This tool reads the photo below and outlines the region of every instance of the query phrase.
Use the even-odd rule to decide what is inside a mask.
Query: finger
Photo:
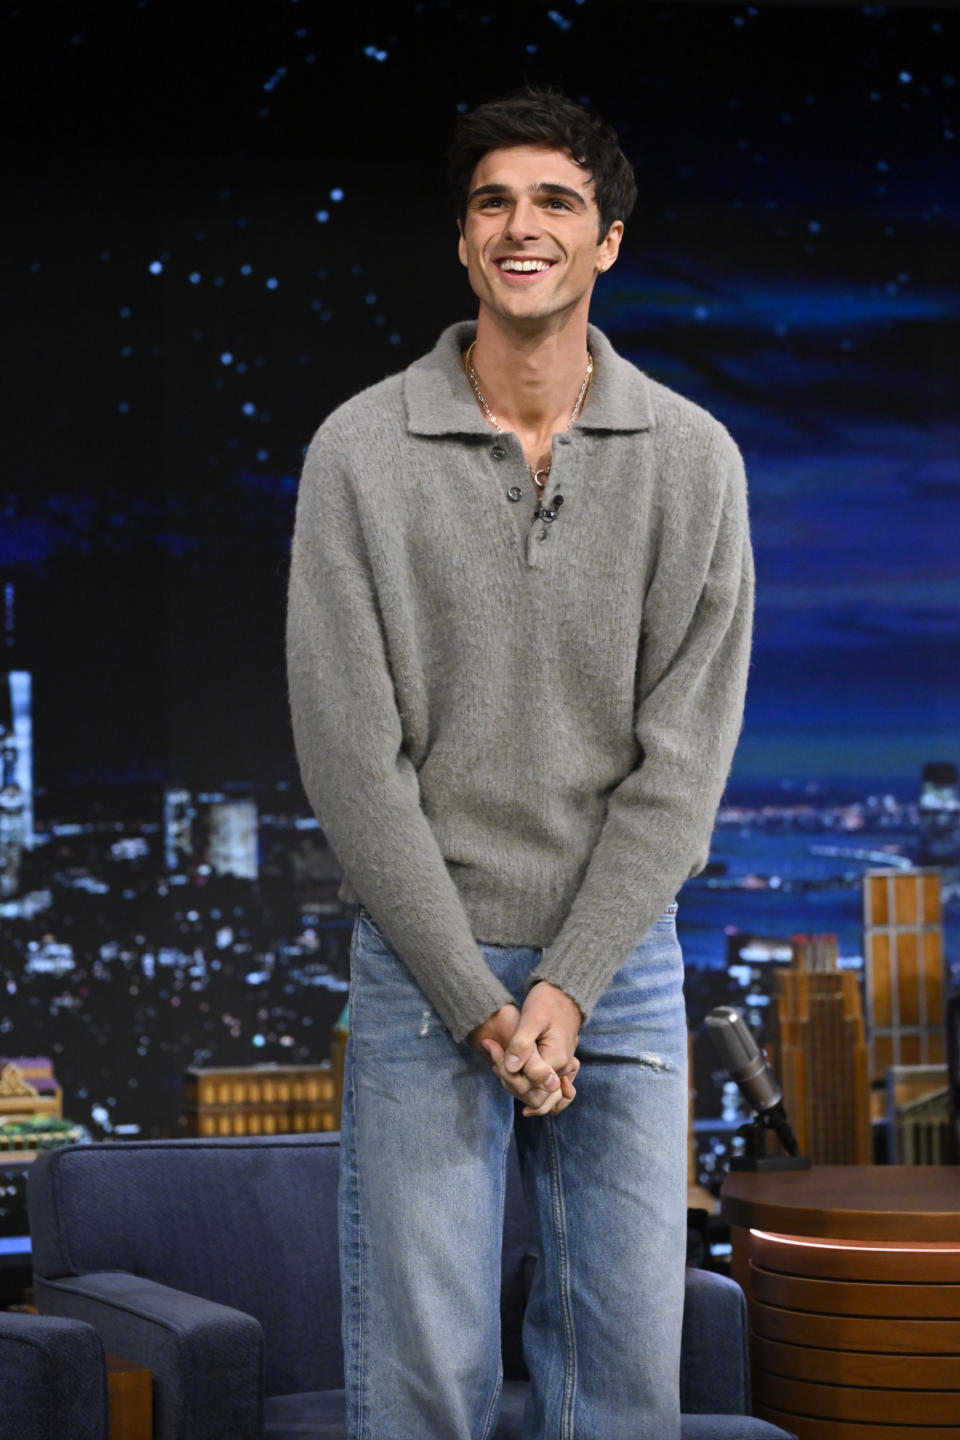
[[[579,1036],[575,1036],[570,1040],[562,1040],[558,1034],[549,1032],[544,1035],[537,1048],[540,1059],[550,1065],[558,1075],[568,1071],[575,1058],[574,1052],[579,1041]]]
[[[530,1077],[527,1071],[512,1073],[506,1069],[504,1058],[505,1052],[498,1042],[489,1037],[480,1043],[490,1059],[491,1064],[505,1088],[518,1099],[523,1100],[533,1107],[540,1108],[551,1094],[559,1094],[562,1082],[549,1067],[546,1067],[546,1081],[542,1084],[536,1084]]]
[[[556,1091],[543,1106],[532,1108],[526,1105],[521,1113],[525,1117],[541,1118],[562,1108],[562,1102]]]
[[[498,1072],[498,1078],[506,1090],[516,1099],[526,1104],[540,1106],[544,1101],[557,1099],[562,1093],[558,1091],[549,1093],[540,1090],[518,1089],[515,1084],[516,1078],[505,1073]]]
[[[506,1067],[512,1073],[526,1068],[532,1057],[539,1061],[539,1053],[537,1049],[538,1031],[536,1023],[522,1016],[517,1028],[507,1046]]]
[[[537,1109],[547,1102],[558,1098],[562,1094],[561,1090],[549,1091],[540,1087],[532,1087],[519,1097],[532,1109]]]
[[[573,1101],[576,1096],[576,1090],[574,1089],[570,1095],[561,1099],[561,1100],[557,1105],[554,1113],[558,1114],[569,1106]]]
[[[550,1091],[546,1088],[535,1086],[525,1072],[510,1073],[505,1067],[503,1050],[496,1041],[484,1042],[484,1047],[490,1057],[492,1066],[504,1087],[517,1098],[524,1100],[530,1099],[532,1103],[540,1104]],[[557,1078],[553,1089],[559,1087],[561,1081]]]
[[[563,1099],[562,1090],[557,1090],[545,1096],[539,1103],[535,1095],[528,1096],[523,1112],[524,1115],[531,1115],[540,1116],[551,1113]]]
[[[522,1073],[537,1087],[548,1091],[554,1091],[558,1089],[560,1084],[560,1076],[549,1063],[544,1060],[536,1048],[524,1065]]]
[[[559,1113],[570,1105],[578,1093],[569,1078],[564,1077],[562,1081],[562,1089],[559,1097],[554,1093],[538,1104],[534,1095],[528,1096],[526,1106],[522,1112],[523,1116],[534,1115],[542,1115],[548,1113]]]
[[[492,1060],[492,1068],[500,1082],[507,1091],[517,1099],[525,1101],[533,1098],[536,1093],[538,1104],[545,1098],[548,1092],[535,1090],[526,1076],[521,1072],[517,1074],[510,1074],[504,1067],[501,1050],[499,1060]]]
[[[524,1100],[534,1087],[523,1071],[513,1074],[506,1069],[504,1061],[505,1052],[498,1042],[488,1037],[482,1043],[483,1048],[502,1083],[519,1098]]]
[[[558,1092],[555,1086],[552,1090],[542,1085],[541,1087],[532,1087],[526,1092],[516,1092],[519,1098],[524,1099],[531,1111],[540,1110],[551,1095],[556,1098]],[[576,1093],[572,1081],[580,1067],[579,1060],[575,1065],[572,1076],[564,1076],[559,1079],[559,1095],[572,1098]],[[521,1079],[527,1073],[522,1071],[520,1076],[507,1078],[514,1079]]]
[[[559,1089],[559,1072],[545,1057],[545,1046],[536,1040],[522,1064],[522,1071],[534,1084],[549,1090]],[[516,1035],[508,1044],[505,1065],[510,1073],[520,1073],[513,1062],[518,1050]],[[564,1062],[569,1063],[570,1056],[564,1056]]]
[[[577,1057],[573,1057],[569,1065],[561,1069],[557,1070],[558,1075],[564,1077],[575,1078],[581,1067],[581,1063]]]

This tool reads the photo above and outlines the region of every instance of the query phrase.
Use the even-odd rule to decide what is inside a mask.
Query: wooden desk
[[[955,1440],[960,1432],[960,1167],[822,1166],[806,1171],[763,1174],[732,1172],[724,1183],[720,1205],[731,1226],[733,1276],[748,1294],[754,1413],[809,1440]]]

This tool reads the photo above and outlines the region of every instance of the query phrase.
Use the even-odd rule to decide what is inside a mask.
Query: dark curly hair
[[[507,96],[481,104],[459,117],[447,158],[449,187],[459,221],[465,223],[470,180],[478,163],[489,151],[514,146],[535,145],[568,152],[593,178],[595,199],[600,215],[600,241],[615,220],[627,220],[638,198],[633,168],[620,146],[615,128],[556,89],[527,87]]]

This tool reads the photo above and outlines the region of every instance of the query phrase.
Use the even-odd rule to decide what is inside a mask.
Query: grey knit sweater
[[[339,899],[364,905],[457,1041],[512,998],[484,961],[480,943],[544,948],[527,984],[544,978],[571,995],[588,1019],[595,1001],[686,879],[705,867],[715,816],[740,731],[751,636],[753,583],[744,469],[738,449],[720,422],[618,356],[599,329],[588,327],[596,374],[580,420],[555,438],[546,498],[563,495],[552,522],[532,518],[535,498],[519,439],[493,431],[477,406],[461,362],[475,324],[448,327],[431,354],[338,407],[316,432],[306,454],[297,502],[289,582],[287,657],[293,732],[305,791],[342,869]]]

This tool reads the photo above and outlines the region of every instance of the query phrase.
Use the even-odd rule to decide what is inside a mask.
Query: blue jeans
[[[680,1440],[679,1370],[686,1236],[687,1058],[682,958],[671,905],[615,975],[580,1034],[577,1098],[560,1116],[523,1117],[483,1056],[466,1043],[458,1045],[368,913],[359,909],[351,942],[350,1023],[342,1120],[339,1219],[348,1440],[489,1440],[496,1427],[502,1382],[499,1298],[506,1155],[515,1131],[525,1192],[539,1235],[540,1254],[523,1325],[524,1355],[531,1379],[523,1426],[523,1440]],[[541,957],[537,948],[484,945],[485,960],[521,1004],[525,977]]]

